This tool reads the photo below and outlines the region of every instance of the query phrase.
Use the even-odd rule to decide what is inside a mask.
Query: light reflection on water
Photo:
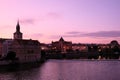
[[[22,71],[10,72],[1,72],[0,75],[0,80],[120,80],[120,62],[118,61],[89,61],[85,60],[87,61],[75,60],[48,60],[48,61],[38,68],[36,68],[29,70]]]

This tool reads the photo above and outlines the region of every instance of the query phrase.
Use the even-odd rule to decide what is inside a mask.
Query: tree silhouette
[[[16,53],[12,51],[9,51],[6,57],[6,60],[12,60],[12,61],[16,59]]]

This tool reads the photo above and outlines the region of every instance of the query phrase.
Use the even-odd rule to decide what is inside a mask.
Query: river
[[[9,72],[0,72],[0,80],[120,80],[120,61],[118,60],[107,61],[103,60],[101,61],[95,60],[49,60],[47,61],[39,67],[26,70],[17,71]]]

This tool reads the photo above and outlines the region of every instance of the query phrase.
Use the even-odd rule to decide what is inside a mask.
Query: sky
[[[51,43],[51,41],[57,41],[62,37],[67,41],[71,41],[74,43],[109,43],[113,40],[117,40],[120,44],[120,0],[0,0],[0,38],[13,38],[13,33],[15,32],[17,21],[19,20],[21,31],[23,34],[23,38],[26,39],[31,39],[38,40],[42,43]]]

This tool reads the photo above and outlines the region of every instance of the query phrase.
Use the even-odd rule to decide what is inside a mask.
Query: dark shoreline
[[[12,63],[5,65],[0,65],[0,72],[9,72],[20,71],[32,69],[32,68],[36,68],[42,66],[42,64],[44,64],[46,60],[42,60],[37,62],[33,62],[21,63]]]
[[[120,59],[99,59],[101,60],[97,59],[48,59],[48,61],[51,60],[62,60],[60,61],[64,60],[68,60],[75,61],[73,60],[82,61],[120,61]]]

